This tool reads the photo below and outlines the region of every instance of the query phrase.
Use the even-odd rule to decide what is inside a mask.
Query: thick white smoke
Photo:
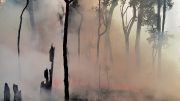
[[[36,36],[31,29],[29,18],[29,14],[26,10],[23,17],[23,22],[21,35],[21,42],[20,46],[21,50],[21,83],[18,77],[19,73],[17,53],[17,34],[19,22],[19,17],[24,5],[23,4],[16,4],[11,0],[8,1],[0,6],[0,79],[0,99],[3,99],[4,84],[6,81],[9,85],[11,90],[11,98],[13,98],[13,92],[12,87],[13,83],[19,84],[22,91],[22,94],[24,101],[40,101],[40,84],[43,80],[43,73],[45,68],[50,68],[50,64],[48,54],[51,43],[55,44],[55,61],[52,96],[54,101],[62,101],[64,95],[63,90],[63,74],[62,43],[63,35],[62,31],[63,27],[59,22],[57,12],[63,13],[61,8],[64,4],[63,0],[37,0],[38,5],[36,5],[35,16],[35,22],[37,29]],[[174,58],[175,55],[173,49],[167,49],[163,55],[163,76],[159,79],[155,76],[154,69],[151,65],[151,46],[147,43],[146,39],[148,35],[143,28],[141,47],[142,51],[142,64],[141,68],[136,67],[134,53],[134,48],[135,26],[131,34],[130,55],[128,59],[125,53],[124,38],[121,27],[121,23],[119,11],[119,4],[115,10],[111,30],[111,39],[114,63],[106,65],[107,60],[106,57],[106,50],[104,47],[104,37],[102,38],[100,52],[100,59],[102,68],[100,73],[101,77],[101,87],[106,89],[108,85],[106,75],[107,77],[105,66],[109,67],[110,88],[113,92],[106,97],[102,94],[103,101],[119,101],[121,98],[121,101],[156,101],[161,99],[173,101],[178,97],[178,92],[180,92],[179,71],[179,61]],[[95,10],[93,9],[97,4],[97,0],[80,0],[80,11],[83,14],[84,18],[81,31],[81,56],[79,61],[77,53],[77,28],[79,24],[79,18],[77,14],[72,15],[71,17],[73,21],[70,25],[70,32],[68,41],[69,55],[69,66],[70,70],[69,74],[70,84],[70,91],[73,96],[82,96],[82,98],[86,97],[91,100],[95,100],[99,98],[98,92],[99,80],[99,68],[97,64],[96,57],[97,27],[98,24]],[[179,4],[176,0],[175,7]],[[167,25],[172,22],[167,21]],[[171,19],[168,15],[167,20]]]

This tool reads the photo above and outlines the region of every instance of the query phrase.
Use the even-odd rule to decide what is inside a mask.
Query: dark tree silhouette
[[[44,75],[45,81],[42,81],[40,87],[40,93],[43,100],[49,100],[47,101],[51,100],[51,96],[52,86],[53,74],[54,64],[54,60],[55,48],[52,44],[51,47],[49,51],[49,59],[51,63],[51,68],[49,70],[47,69],[44,70]]]
[[[158,63],[159,71],[161,71],[161,59],[162,51],[163,43],[165,42],[163,42],[165,38],[165,34],[164,36],[165,32],[164,29],[165,25],[166,13],[166,8],[169,7],[171,9],[173,5],[173,4],[172,0],[157,0],[157,6],[158,4],[157,9],[157,27],[158,41]],[[163,5],[163,14],[162,25],[161,22],[161,8]]]
[[[35,17],[35,13],[34,12],[38,7],[38,0],[29,0],[29,4],[28,4],[27,8],[26,8],[29,14],[29,16],[30,20],[29,18],[31,28],[32,30],[32,37],[35,37],[36,34],[37,36],[36,32],[37,34],[36,30]],[[26,1],[27,0],[12,0],[17,4],[24,5]]]
[[[98,7],[98,15],[99,13],[98,20],[98,24],[99,22],[98,29],[98,34],[97,47],[97,57],[99,61],[99,49],[101,36],[105,33],[101,33],[100,31],[101,25],[101,0],[99,0]]]
[[[135,5],[137,10],[137,21],[136,19],[137,23],[136,38],[135,45],[135,49],[136,61],[137,65],[140,65],[141,61],[140,47],[140,43],[141,29],[142,26],[149,26],[149,24],[150,24],[152,20],[151,21],[152,17],[151,17],[152,15],[150,14],[155,14],[154,11],[154,6],[156,2],[156,0],[130,0],[130,5]]]
[[[18,89],[18,85],[14,84],[13,85],[14,97],[14,101],[22,101],[21,90]]]
[[[161,71],[161,61],[162,55],[161,57],[162,51],[162,47],[166,47],[168,43],[168,39],[173,36],[169,35],[168,35],[164,28],[165,26],[166,13],[167,9],[171,9],[173,7],[173,3],[172,0],[158,0],[156,1],[157,7],[157,13],[155,17],[154,18],[154,23],[152,23],[150,30],[149,28],[150,36],[147,40],[151,43],[153,42],[153,50],[152,54],[153,58],[153,64],[155,67],[155,61],[157,57],[158,72],[160,73]],[[161,17],[161,12],[161,11],[163,6],[163,17]],[[162,20],[162,24],[161,22]]]
[[[5,83],[4,90],[4,101],[10,101],[10,89],[7,83]]]
[[[54,60],[55,48],[52,44],[49,52],[50,57],[49,55],[51,64],[51,69],[49,70],[50,76],[50,89],[52,89],[52,85],[53,75],[54,64]]]
[[[70,3],[74,1],[72,0],[64,0],[66,4],[66,11],[65,18],[64,27],[64,31],[63,46],[63,52],[64,66],[64,83],[65,89],[64,87],[65,93],[65,100],[69,101],[67,100],[69,100],[69,87],[68,72],[68,56],[67,58],[68,51],[67,47],[68,33],[68,25],[69,11]]]
[[[136,5],[133,3],[131,3],[129,2],[128,6],[126,6],[127,0],[121,0],[121,5],[120,10],[122,21],[123,30],[125,38],[125,42],[126,50],[127,54],[129,54],[129,38],[132,27],[136,19],[136,14],[137,10],[136,9]],[[127,16],[129,15],[127,14],[129,9],[132,8],[132,14],[133,14],[129,21],[128,20]]]
[[[29,0],[27,0],[26,3],[25,7],[24,8],[21,13],[20,18],[20,20],[18,32],[18,40],[17,44],[18,50],[18,57],[20,54],[20,42],[21,30],[23,17],[24,12],[28,6],[29,2]]]
[[[27,0],[26,3],[26,4],[21,13],[20,18],[19,28],[18,31],[17,44],[18,58],[18,62],[20,73],[19,74],[19,78],[21,78],[21,72],[20,59],[20,42],[21,30],[23,17],[24,12],[28,6],[29,2],[29,0]]]

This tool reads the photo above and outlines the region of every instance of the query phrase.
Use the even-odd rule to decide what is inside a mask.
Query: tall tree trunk
[[[123,8],[124,9],[124,5],[121,7],[123,7],[121,10],[121,18],[122,20],[123,30],[125,38],[125,42],[126,52],[128,56],[129,54],[129,37],[131,30],[136,18],[136,9],[135,5],[132,6],[133,10],[133,16],[127,25],[125,23],[124,15],[128,12],[126,12],[128,8],[127,8],[125,12],[124,12]]]
[[[135,47],[136,61],[137,65],[140,65],[141,64],[141,60],[140,47],[140,36],[141,32],[142,22],[143,16],[142,15],[143,11],[142,13],[143,9],[140,4],[140,8],[138,10],[138,16],[137,27],[136,36]]]
[[[26,4],[22,11],[20,16],[20,20],[18,32],[18,39],[17,43],[18,53],[18,57],[20,54],[20,42],[21,32],[22,24],[23,16],[24,12],[28,6],[29,2],[29,0],[27,0],[26,3]]]
[[[54,58],[55,52],[55,48],[52,44],[49,52],[49,59],[51,63],[51,69],[49,70],[50,74],[50,91],[52,91],[52,85],[53,77],[54,63]]]
[[[161,61],[162,55],[162,47],[163,43],[162,43],[164,36],[164,29],[165,25],[166,13],[166,0],[163,0],[163,17],[162,21],[163,19],[162,26],[162,32],[158,34],[160,34],[159,37],[159,43],[158,56],[158,63],[159,71],[161,74],[162,69],[161,68],[161,63],[162,59]],[[160,21],[159,23],[161,23]],[[161,30],[161,29],[160,28],[160,30]]]
[[[167,0],[164,0],[163,3],[163,16],[162,29],[162,34],[164,34],[165,23],[166,19],[166,4]]]
[[[107,31],[105,38],[105,44],[107,47],[109,51],[110,60],[113,61],[112,49],[111,44],[110,35],[110,31],[112,22],[112,18],[115,7],[118,5],[117,1],[114,0],[112,3],[112,5],[111,5],[108,17],[108,25],[107,29],[106,33]]]
[[[81,18],[80,19],[80,24],[78,30],[78,55],[80,58],[80,54],[81,50],[80,51],[81,47],[81,29],[83,20],[83,16],[76,8],[77,13],[79,14]]]
[[[68,52],[67,46],[68,34],[68,25],[69,11],[69,4],[70,4],[68,0],[65,0],[66,4],[66,12],[65,16],[64,31],[63,46],[63,52],[64,66],[64,83],[65,89],[64,87],[65,93],[65,100],[68,101],[69,99],[69,87],[68,72],[68,56],[67,58]]]
[[[22,11],[20,16],[20,20],[18,32],[18,36],[17,45],[18,55],[18,59],[19,73],[20,71],[19,76],[20,81],[21,79],[21,72],[20,59],[20,40],[21,32],[22,24],[23,16],[24,12],[28,6],[29,2],[29,0],[27,0],[26,3],[26,4]]]
[[[129,54],[129,37],[126,33],[125,36],[125,42],[126,52],[128,56]]]
[[[161,10],[161,0],[157,0],[158,5],[157,8],[157,28],[158,34],[157,32],[158,36],[158,63],[159,73],[161,70],[161,41],[162,37],[161,32],[161,14],[160,16]]]
[[[98,3],[99,7],[98,11],[99,9],[98,14],[99,12],[98,23],[99,23],[98,26],[98,35],[97,38],[98,36],[97,43],[97,59],[99,62],[99,50],[101,37],[102,35],[100,31],[101,25],[101,7],[100,9],[101,5],[101,0],[99,0],[99,5]]]

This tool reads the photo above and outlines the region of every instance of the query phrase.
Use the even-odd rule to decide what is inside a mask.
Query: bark
[[[141,64],[141,60],[140,47],[140,37],[142,24],[143,15],[142,17],[143,11],[142,13],[143,9],[140,4],[140,8],[138,10],[138,16],[137,27],[136,36],[135,47],[136,61],[136,62],[139,66]]]

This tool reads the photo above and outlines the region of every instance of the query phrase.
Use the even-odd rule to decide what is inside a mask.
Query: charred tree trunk
[[[68,23],[69,15],[69,11],[70,7],[69,9],[70,3],[74,0],[68,1],[70,0],[64,0],[66,3],[66,12],[65,16],[64,31],[63,46],[63,53],[64,67],[64,83],[65,89],[64,87],[65,95],[65,100],[68,101],[69,99],[69,87],[68,72],[68,55],[67,57],[68,53],[67,43],[68,39]]]
[[[143,11],[142,13],[143,9],[141,5],[140,4],[140,8],[138,10],[138,15],[137,28],[136,36],[135,47],[136,61],[137,65],[140,65],[141,64],[141,60],[140,47],[140,36],[141,32],[142,22],[143,16],[142,15]]]
[[[21,79],[21,72],[20,59],[20,42],[21,32],[22,24],[23,16],[24,12],[28,6],[29,2],[29,0],[27,0],[26,3],[26,4],[22,11],[20,16],[20,20],[18,32],[17,45],[18,55],[18,59],[19,73],[20,71],[19,76],[20,81]]]
[[[18,32],[18,40],[17,44],[18,52],[18,57],[20,54],[20,40],[21,32],[22,24],[23,16],[24,12],[28,6],[29,2],[29,0],[27,0],[26,3],[25,7],[23,9],[20,16],[20,20]]]
[[[163,16],[162,29],[162,33],[164,34],[165,23],[166,19],[166,4],[167,0],[164,0],[163,3]]]
[[[161,0],[157,0],[158,5],[157,8],[157,27],[158,41],[158,63],[159,73],[161,70],[161,41],[162,37],[161,30],[161,14],[160,16],[161,10]]]
[[[68,72],[68,59],[67,54],[68,50],[67,47],[68,33],[68,23],[69,9],[69,5],[67,2],[66,7],[66,13],[65,20],[64,31],[63,46],[63,52],[64,66],[64,79],[65,93],[65,99],[68,100],[69,100],[69,87]]]
[[[50,91],[52,88],[52,84],[53,76],[54,62],[54,57],[55,51],[55,47],[52,45],[49,52],[50,56],[49,55],[51,64],[51,69],[49,70],[50,76]]]

